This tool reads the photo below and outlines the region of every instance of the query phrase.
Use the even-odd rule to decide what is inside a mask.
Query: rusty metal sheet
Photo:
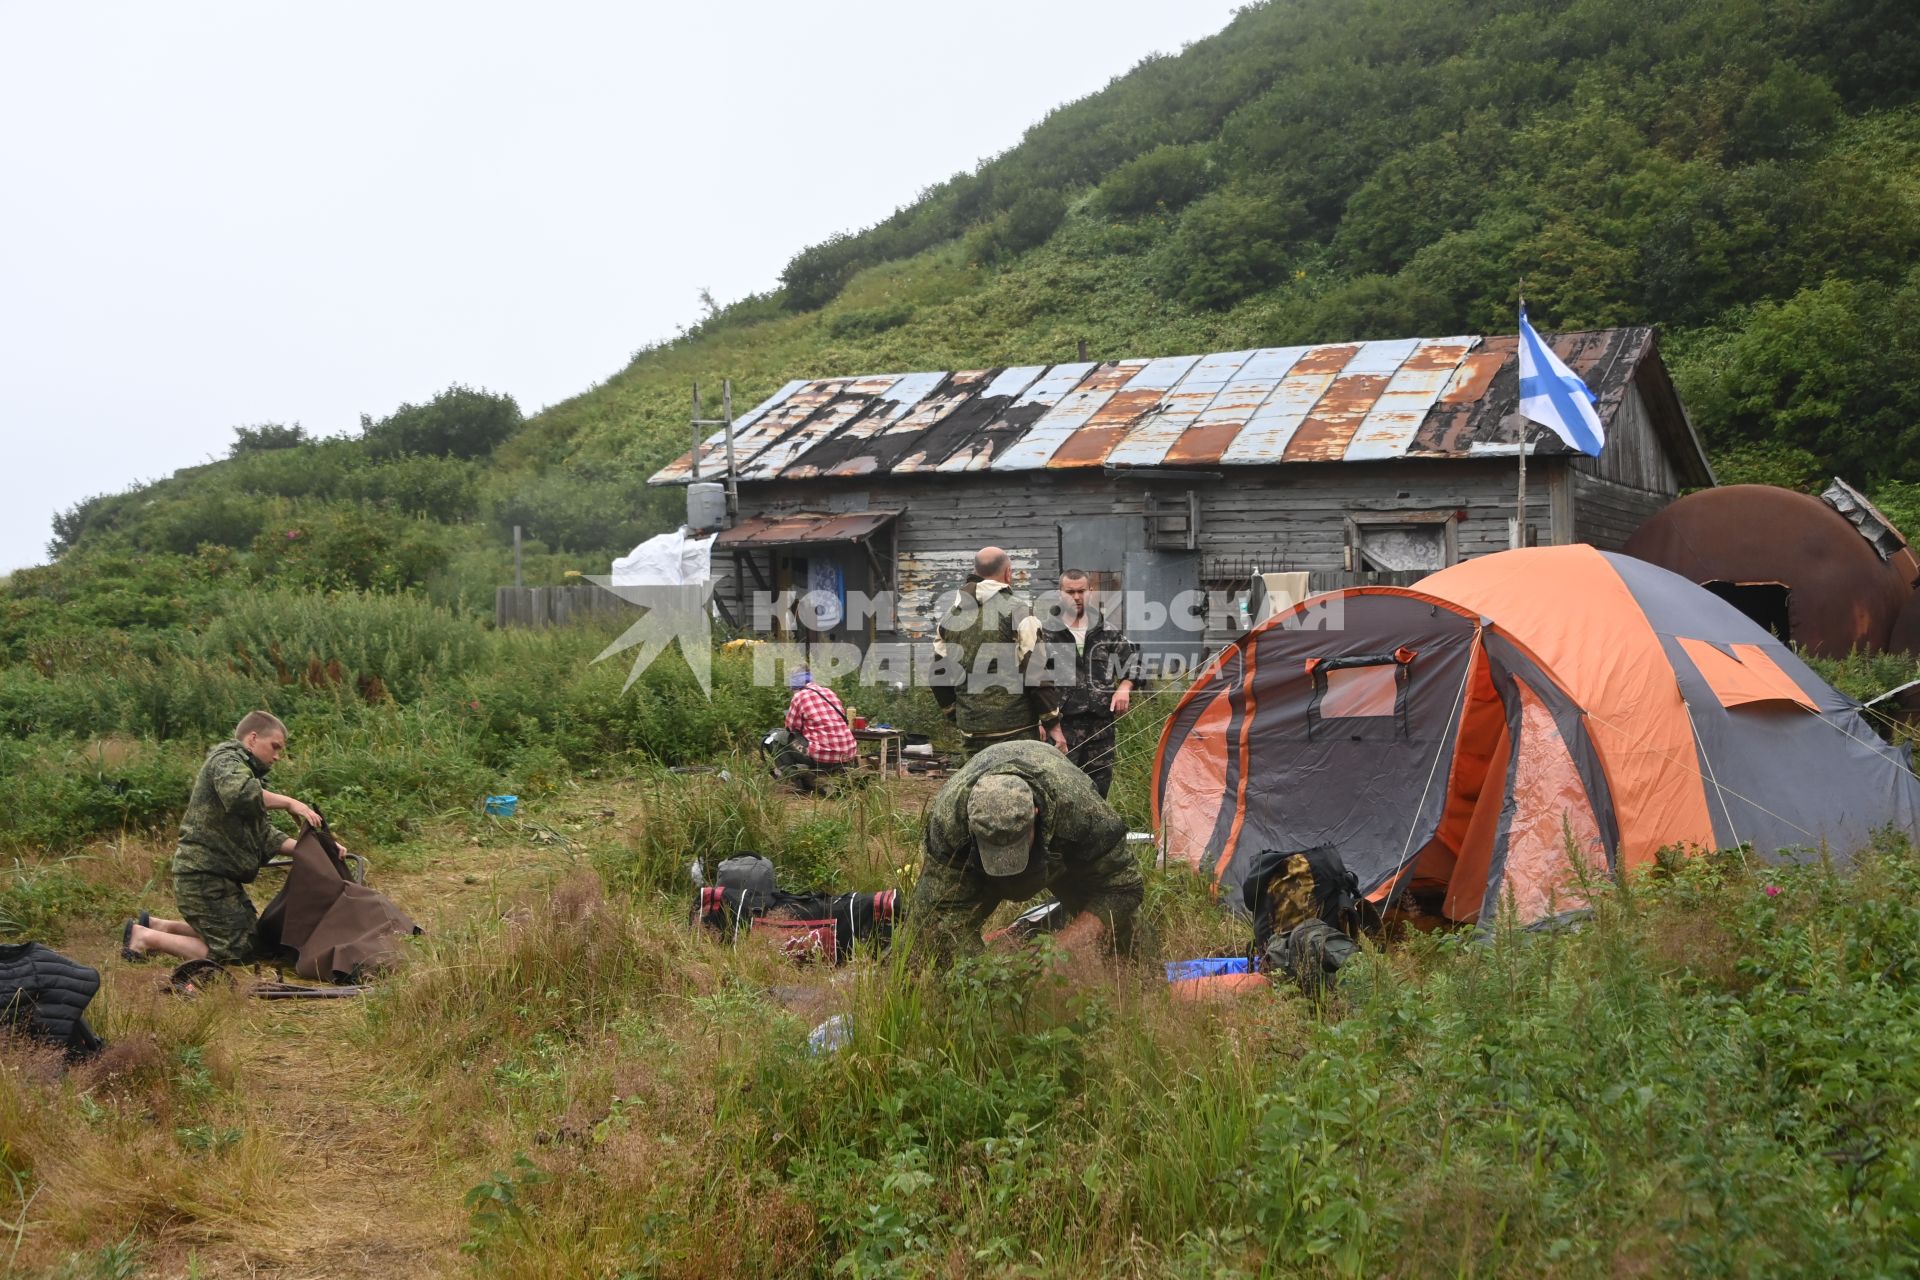
[[[716,547],[734,549],[745,549],[818,543],[863,541],[903,513],[899,510],[876,510],[847,513],[799,512],[751,518],[718,533]]]
[[[1423,340],[1403,361],[1356,430],[1342,457],[1349,461],[1396,459],[1403,457],[1429,411],[1477,340],[1469,336]]]
[[[1166,395],[1195,364],[1199,357],[1184,356],[1156,359],[1144,366],[1057,449],[1047,464],[1051,467],[1079,467],[1103,465],[1111,451],[1147,420],[1161,411]]]
[[[876,406],[900,379],[902,374],[862,379],[844,388],[830,403],[822,407],[800,427],[761,451],[750,467],[741,468],[740,479],[769,479],[776,476],[803,478],[818,474],[818,461],[809,457],[805,463],[797,461]]]
[[[1314,347],[1304,352],[1220,457],[1226,464],[1254,464],[1280,462],[1297,431],[1334,380],[1364,348],[1364,344],[1342,344]]]
[[[1474,456],[1515,450],[1512,416],[1518,408],[1515,337],[1413,339],[966,371],[793,381],[738,421],[734,445],[742,479],[1024,470],[1044,467],[1268,465],[1284,461]],[[1547,341],[1594,388],[1603,420],[1615,412],[1653,348],[1652,331],[1641,328],[1555,334]],[[725,438],[716,431],[699,449],[703,474],[721,473]],[[684,455],[653,475],[652,484],[685,483],[694,455]],[[1545,454],[1565,451],[1558,439],[1535,432],[1533,450]]]
[[[1005,448],[1023,438],[1031,427],[1079,384],[1096,366],[1091,362],[1072,362],[1045,369],[982,430],[980,435],[949,455],[936,469],[944,474],[985,470]]]
[[[965,450],[982,439],[992,425],[1045,370],[1045,366],[1018,366],[996,371],[966,402],[958,406],[936,426],[924,433],[913,452],[895,463],[893,471],[907,473],[935,471],[952,455]]]
[[[871,459],[870,471],[891,473],[899,462],[918,452],[925,434],[972,399],[994,374],[994,370],[963,370],[950,373],[913,407],[878,430],[860,446],[862,456]],[[846,469],[840,468],[837,473],[846,474]]]
[[[1340,461],[1354,434],[1404,360],[1419,345],[1416,339],[1364,343],[1324,392],[1294,434],[1282,456],[1285,461]]]
[[[1159,409],[1128,434],[1108,455],[1107,464],[1115,466],[1153,466],[1161,464],[1189,427],[1211,408],[1216,399],[1255,351],[1245,350],[1202,356],[1163,397]]]
[[[803,461],[820,474],[842,476],[867,474],[878,469],[877,460],[864,443],[884,432],[908,414],[949,376],[945,371],[907,374],[901,377],[885,395],[878,398],[870,409],[833,438],[812,450]],[[783,478],[795,475],[791,468],[783,474]]]
[[[833,403],[844,389],[856,380],[849,378],[815,380],[794,393],[746,430],[735,432],[735,449],[738,472],[743,478],[755,470],[755,463],[767,448],[802,427],[816,413]]]
[[[815,475],[861,474],[876,468],[868,453],[867,442],[890,427],[923,400],[947,376],[944,372],[904,374],[891,379],[891,385],[871,398],[863,410],[826,437],[815,440],[779,473],[782,479],[803,478]]]
[[[1490,425],[1497,430],[1500,417],[1518,408],[1517,336],[1485,338],[1479,348],[1462,361],[1408,447],[1408,456],[1448,456],[1469,454],[1477,433],[1483,429],[1486,404],[1504,405]]]
[[[1032,469],[1047,466],[1056,450],[1097,412],[1149,362],[1144,358],[1100,363],[1048,412],[1035,422],[1024,437],[1008,447],[988,467],[995,471]]]
[[[807,385],[807,380],[791,379],[771,396],[735,420],[736,455],[738,459],[738,435],[761,419],[795,392]],[[724,470],[726,464],[725,433],[724,427],[710,435],[701,445],[700,468],[703,477]],[[648,485],[663,485],[688,482],[692,479],[691,451],[649,477]]]
[[[1232,379],[1216,395],[1209,407],[1186,429],[1168,451],[1165,461],[1175,465],[1212,465],[1220,463],[1233,442],[1310,347],[1265,348],[1252,353]]]

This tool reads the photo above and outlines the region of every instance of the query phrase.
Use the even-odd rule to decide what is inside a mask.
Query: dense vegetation
[[[1544,328],[1653,323],[1722,477],[1815,489],[1844,473],[1920,534],[1920,13],[1904,0],[1275,0],[1175,56],[1155,57],[874,226],[798,252],[775,291],[728,306],[582,395],[526,420],[511,397],[457,386],[335,437],[280,423],[237,426],[229,456],[60,514],[46,564],[0,584],[0,937],[74,938],[164,894],[165,840],[201,752],[249,706],[269,705],[291,724],[294,756],[275,774],[402,874],[443,867],[505,838],[566,845],[572,887],[432,940],[420,976],[390,988],[354,1043],[395,1065],[394,1105],[432,1112],[427,1160],[470,1174],[468,1253],[498,1274],[1027,1273],[1911,1273],[1920,1263],[1920,1132],[1914,1125],[1915,855],[1889,846],[1849,880],[1810,870],[1772,884],[1728,858],[1627,887],[1580,936],[1421,941],[1377,963],[1327,1010],[1294,999],[1192,1014],[1124,982],[1074,996],[998,959],[943,983],[878,969],[853,987],[854,1043],[828,1059],[803,1051],[807,1020],[770,1012],[760,993],[781,971],[698,951],[679,927],[685,858],[764,848],[800,883],[889,884],[915,844],[916,805],[878,789],[841,806],[789,810],[731,756],[778,714],[744,654],[717,654],[713,700],[670,660],[630,687],[602,632],[496,633],[487,620],[513,525],[529,531],[528,580],[562,582],[678,521],[680,495],[647,491],[645,476],[685,447],[687,384],[731,378],[742,407],[792,376],[1059,360],[1083,338],[1100,357],[1509,328],[1520,278]],[[269,1189],[272,1137],[207,1063],[224,1051],[215,1017],[119,1003],[107,1030],[156,1047],[93,1082],[50,1089],[7,1067],[0,1090],[0,1223],[39,1202],[74,1247],[167,1236],[175,1207],[229,1196],[237,1162]],[[1154,876],[1154,909],[1172,948],[1230,949],[1235,936],[1179,876]],[[568,844],[547,818],[581,793],[642,807],[620,836]],[[1117,802],[1137,827],[1162,699],[1126,720]],[[1911,678],[1911,663],[1860,658],[1824,670],[1855,695]],[[933,727],[923,700],[862,689],[861,706],[914,729]],[[508,833],[475,813],[481,794],[523,794],[531,817]],[[178,1120],[165,1168],[141,1162],[155,1115]],[[664,772],[693,761],[729,764],[729,787]]]

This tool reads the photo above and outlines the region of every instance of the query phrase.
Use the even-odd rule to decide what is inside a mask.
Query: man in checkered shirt
[[[843,772],[857,757],[856,742],[842,702],[831,689],[813,682],[810,672],[802,668],[790,674],[788,684],[793,691],[784,724],[792,739],[775,760],[775,774],[802,787],[811,787],[819,775]]]

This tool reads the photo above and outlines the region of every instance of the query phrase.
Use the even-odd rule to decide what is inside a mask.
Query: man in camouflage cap
[[[993,745],[977,753],[944,785],[929,809],[913,909],[921,944],[937,964],[982,949],[981,928],[1000,904],[1023,901],[1051,889],[1071,917],[1059,940],[1069,949],[1103,937],[1120,953],[1130,953],[1145,882],[1126,844],[1126,824],[1096,792],[1089,778],[1056,748],[1031,738]]]
[[[286,727],[270,713],[255,710],[238,722],[233,738],[213,746],[195,779],[172,864],[176,897],[183,921],[149,917],[128,923],[123,932],[123,954],[136,959],[152,951],[190,960],[208,958],[224,964],[246,964],[265,959],[257,942],[257,913],[245,889],[272,856],[291,853],[296,841],[282,835],[268,816],[273,809],[289,812],[304,825],[318,825],[321,817],[302,801],[264,789],[264,778],[286,750]]]

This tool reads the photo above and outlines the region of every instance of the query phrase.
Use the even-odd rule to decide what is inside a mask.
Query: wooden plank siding
[[[1596,477],[1577,470],[1573,473],[1574,541],[1589,543],[1604,550],[1619,550],[1644,521],[1674,500],[1673,495],[1651,492]]]

